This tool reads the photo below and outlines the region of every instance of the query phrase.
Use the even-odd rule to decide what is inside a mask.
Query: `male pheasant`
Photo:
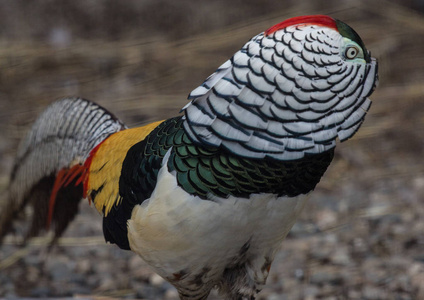
[[[77,213],[79,201],[87,197],[103,215],[103,230],[106,241],[137,253],[160,275],[176,287],[181,299],[206,299],[212,288],[217,287],[224,299],[254,299],[265,283],[276,252],[304,206],[309,193],[315,188],[332,160],[337,138],[342,142],[353,136],[362,123],[371,103],[368,98],[377,84],[377,65],[357,33],[345,23],[327,16],[313,15],[288,19],[255,36],[189,95],[191,102],[182,109],[183,115],[130,130],[108,111],[92,102],[79,98],[66,98],[51,104],[37,120],[19,148],[8,192],[9,200],[0,217],[0,238],[9,231],[17,214],[29,203],[35,208],[28,236],[37,235],[47,224],[52,224],[57,238]]]

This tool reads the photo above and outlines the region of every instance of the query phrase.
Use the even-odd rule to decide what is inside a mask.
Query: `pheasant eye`
[[[353,59],[357,57],[360,52],[358,48],[355,46],[351,46],[347,48],[346,47],[345,56],[348,59]]]

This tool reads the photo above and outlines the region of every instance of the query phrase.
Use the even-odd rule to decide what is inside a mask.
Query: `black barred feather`
[[[200,86],[189,94],[192,103],[184,108],[187,119],[184,125],[187,132],[192,139],[201,143],[224,148],[237,155],[252,158],[272,157],[279,160],[295,160],[313,154],[319,154],[335,147],[336,138],[343,141],[353,136],[361,125],[371,104],[368,98],[377,84],[377,61],[371,58],[360,37],[348,26],[340,21],[334,21],[334,26],[342,29],[341,33],[318,26],[310,26],[307,30],[302,26],[293,26],[269,33],[261,33],[250,40]],[[357,57],[349,59],[342,53],[353,45],[358,52]]]
[[[272,193],[282,196],[295,196],[308,193],[315,188],[333,158],[333,149],[327,151],[317,155],[310,155],[294,161],[280,161],[272,158],[260,159],[251,159],[237,156],[228,151],[212,147],[208,148],[202,147],[189,142],[184,144],[174,145],[168,163],[169,171],[176,171],[177,179],[180,186],[188,192],[204,199],[211,199],[215,196],[226,198],[231,195],[246,198],[255,193]],[[176,122],[182,124],[181,119]]]

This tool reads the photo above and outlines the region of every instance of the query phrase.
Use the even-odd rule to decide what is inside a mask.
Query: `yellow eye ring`
[[[360,51],[356,46],[350,46],[346,48],[345,53],[345,57],[348,59],[353,59],[357,57],[359,55]]]

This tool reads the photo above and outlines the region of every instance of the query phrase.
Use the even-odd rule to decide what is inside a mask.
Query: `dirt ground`
[[[337,146],[335,159],[311,198],[300,218],[283,244],[272,267],[268,283],[258,299],[424,299],[424,70],[424,1],[301,1],[208,1],[134,0],[117,2],[109,0],[47,1],[4,0],[0,5],[0,201],[4,201],[4,193],[18,143],[36,116],[55,99],[70,95],[78,95],[97,102],[116,114],[130,127],[176,115],[187,102],[186,95],[253,36],[288,17],[310,14],[328,14],[346,22],[358,32],[373,55],[379,59],[380,85],[371,97],[373,105],[362,127],[352,140]],[[0,250],[0,298],[16,298],[141,299],[178,299],[174,288],[158,276],[135,254],[104,243],[101,226],[101,216],[86,203],[81,203],[81,212],[55,248],[47,252],[48,238],[34,238],[26,247],[18,247],[25,223],[17,223],[15,235],[9,235]],[[214,293],[209,299],[218,299]]]

